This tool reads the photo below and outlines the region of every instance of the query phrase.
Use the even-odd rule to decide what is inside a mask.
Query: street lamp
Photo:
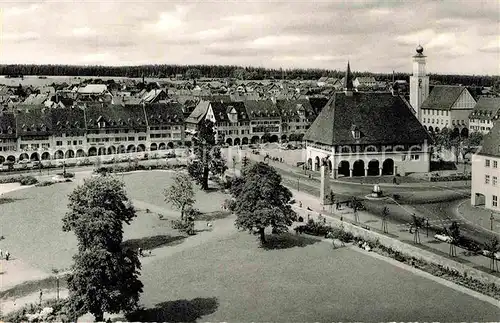
[[[493,231],[493,227],[494,217],[493,212],[491,212],[490,221],[490,230]]]
[[[299,187],[300,188],[299,184],[300,186],[300,180],[301,179],[297,178],[297,191],[300,191]]]

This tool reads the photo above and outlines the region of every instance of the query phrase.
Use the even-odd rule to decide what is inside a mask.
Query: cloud
[[[108,62],[117,58],[113,55],[109,53],[105,52],[106,53],[94,53],[85,55],[80,59],[82,63],[93,64],[101,64],[104,62]]]
[[[83,36],[85,37],[96,34],[96,31],[88,27],[80,27],[78,28],[74,28],[71,33],[74,36]]]
[[[32,41],[36,40],[40,38],[40,34],[33,32],[25,32],[23,33],[4,33],[0,34],[0,39],[3,41],[15,43],[20,43],[25,42]]]
[[[494,39],[490,41],[484,46],[480,48],[481,53],[482,52],[489,53],[500,53],[500,36],[497,36],[496,39]]]
[[[9,8],[4,9],[3,11],[3,15],[7,17],[18,16],[19,16],[33,12],[40,8],[39,4],[34,3],[28,6],[17,6]]]
[[[193,0],[181,2],[176,0],[139,2],[133,1],[83,1],[57,0],[32,3],[20,2],[3,5],[1,40],[10,47],[2,52],[1,61],[10,63],[43,62],[72,64],[134,64],[157,63],[170,64],[222,64],[255,65],[270,67],[291,67],[343,69],[348,58],[354,70],[389,72],[395,69],[402,72],[411,72],[411,58],[419,41],[424,46],[429,70],[435,73],[498,73],[498,50],[498,20],[500,9],[497,2],[485,0],[470,1],[458,0],[452,2],[429,0],[401,1],[388,0],[352,1],[205,1]]]

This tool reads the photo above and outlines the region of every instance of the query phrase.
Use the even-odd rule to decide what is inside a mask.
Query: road
[[[374,214],[381,214],[384,207],[389,207],[389,219],[400,223],[402,227],[412,222],[412,214],[429,219],[430,231],[434,233],[450,226],[453,221],[458,221],[462,235],[483,244],[495,236],[488,229],[468,223],[456,217],[454,210],[459,202],[470,197],[470,187],[466,185],[449,185],[445,183],[432,183],[422,186],[383,186],[382,190],[389,199],[377,201],[365,199],[372,191],[372,185],[361,185],[357,183],[350,183],[334,181],[330,181],[330,186],[336,197],[342,201],[348,201],[353,195],[362,201],[367,211]],[[275,167],[282,177],[283,185],[314,195],[319,196],[320,180],[316,172],[309,177],[309,170],[307,175],[297,168],[278,162],[268,162]],[[262,155],[247,154],[251,160],[263,160]],[[399,194],[400,198],[396,202],[392,197]],[[236,168],[240,167],[237,163]]]

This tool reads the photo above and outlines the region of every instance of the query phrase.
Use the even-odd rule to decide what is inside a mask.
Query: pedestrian
[[[141,256],[142,258],[143,254],[142,247],[141,249],[139,246],[138,251],[139,256]]]
[[[326,224],[326,217],[324,217],[323,220],[323,224]]]
[[[343,216],[341,214],[341,218],[340,219],[342,223],[343,220]]]
[[[7,250],[5,253],[5,257],[6,261],[8,261],[10,257],[10,254]]]
[[[397,181],[395,176],[393,179],[393,184],[397,184]]]
[[[0,251],[0,260],[3,259],[3,252],[1,248]]]
[[[299,201],[299,207],[302,208],[302,203],[303,202]]]
[[[41,307],[42,301],[43,293],[41,288],[39,291],[39,303]]]

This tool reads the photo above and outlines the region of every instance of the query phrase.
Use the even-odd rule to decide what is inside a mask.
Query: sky
[[[411,58],[418,43],[422,45],[427,56],[427,72],[442,74],[477,74],[500,75],[500,0],[441,0],[385,1],[379,0],[287,1],[229,1],[115,1],[111,0],[93,1],[0,1],[0,64],[21,63],[50,64],[73,64],[77,65],[204,64],[255,66],[275,68],[319,68],[344,70],[348,59],[354,71],[388,72],[411,72]]]

